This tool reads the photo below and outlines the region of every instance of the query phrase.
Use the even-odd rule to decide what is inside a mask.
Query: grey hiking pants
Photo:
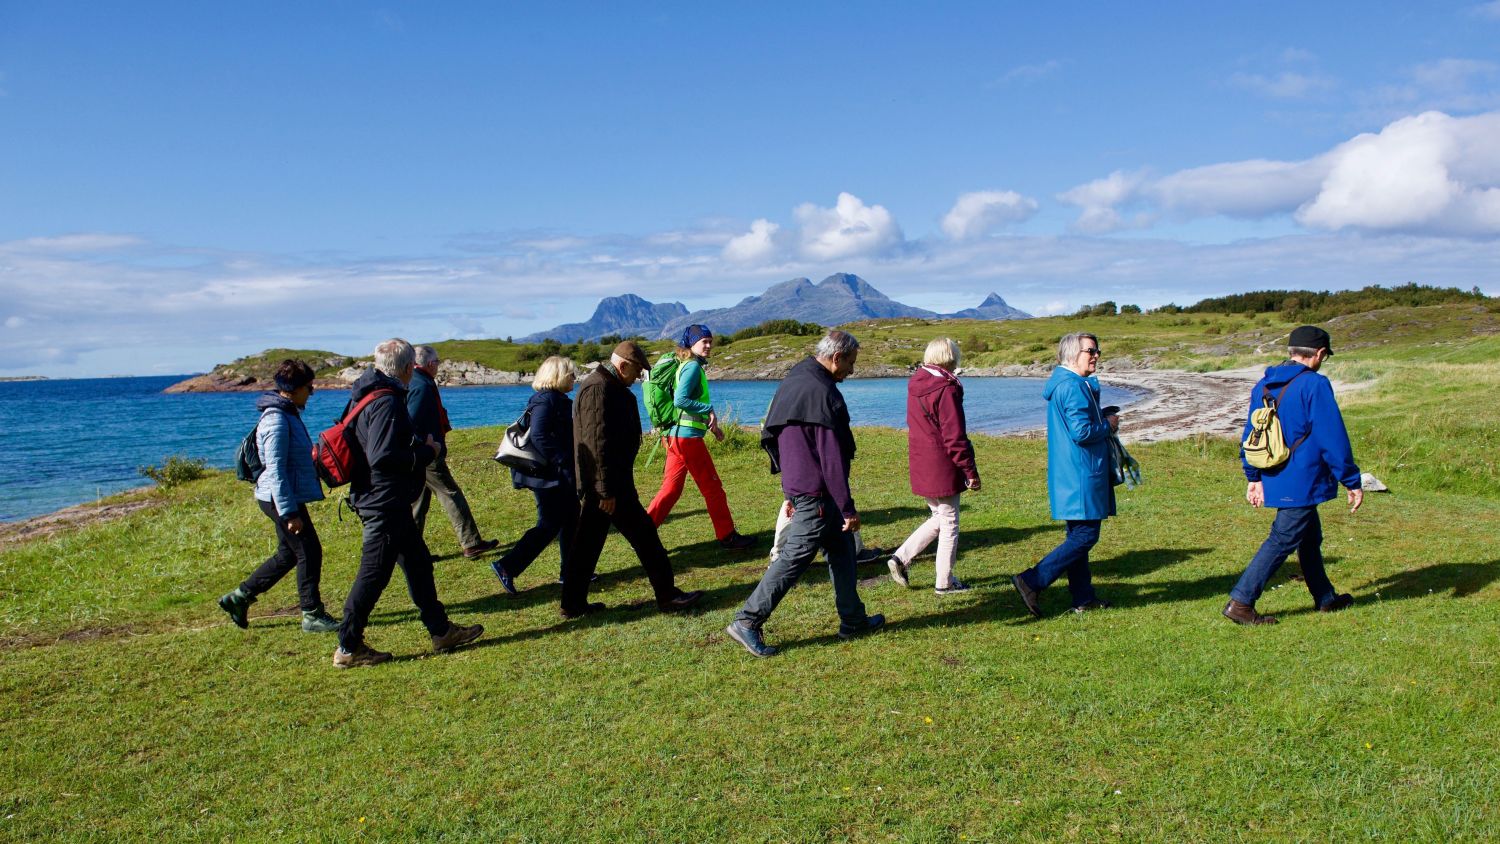
[[[851,534],[843,531],[843,518],[835,502],[827,496],[798,496],[792,500],[794,512],[782,536],[778,555],[735,618],[742,624],[759,630],[785,595],[797,582],[815,558],[821,547],[826,556],[842,633],[861,633],[867,626],[866,610],[858,595],[854,539]]]
[[[483,541],[464,494],[453,477],[444,458],[437,458],[425,470],[425,487],[413,507],[413,516],[420,536],[425,530],[425,521],[433,496],[437,497],[456,533],[462,549],[474,548]]]

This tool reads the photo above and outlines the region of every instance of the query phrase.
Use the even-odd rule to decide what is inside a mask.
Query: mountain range
[[[731,307],[688,312],[681,303],[653,304],[632,294],[602,299],[589,322],[567,324],[521,338],[525,342],[536,342],[550,337],[567,343],[580,338],[591,341],[610,334],[675,339],[687,325],[699,323],[709,325],[716,333],[727,334],[771,320],[788,319],[831,326],[867,319],[910,317],[922,319],[976,319],[997,320],[1030,318],[1029,314],[1009,306],[998,294],[992,293],[977,307],[946,315],[894,301],[855,274],[836,273],[815,284],[806,278],[797,278],[774,285],[760,295],[748,297]]]

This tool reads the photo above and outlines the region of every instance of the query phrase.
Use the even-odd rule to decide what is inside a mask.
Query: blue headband
[[[705,325],[695,324],[687,327],[684,331],[680,345],[684,348],[691,348],[695,343],[704,338],[711,338],[714,333]]]

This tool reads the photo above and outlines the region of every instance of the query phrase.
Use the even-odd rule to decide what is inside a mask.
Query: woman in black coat
[[[570,359],[559,356],[546,358],[533,378],[534,393],[526,406],[530,416],[530,442],[549,460],[547,469],[533,476],[512,468],[512,478],[515,489],[530,488],[536,500],[537,521],[506,554],[491,565],[505,591],[511,594],[518,594],[514,581],[554,538],[558,538],[564,571],[579,513],[579,505],[574,476],[574,448],[571,391],[579,373]]]

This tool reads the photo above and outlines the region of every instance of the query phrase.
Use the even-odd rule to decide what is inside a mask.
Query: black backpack
[[[236,478],[243,481],[254,483],[265,469],[259,453],[257,440],[258,422],[242,440],[236,449],[234,462]]]

